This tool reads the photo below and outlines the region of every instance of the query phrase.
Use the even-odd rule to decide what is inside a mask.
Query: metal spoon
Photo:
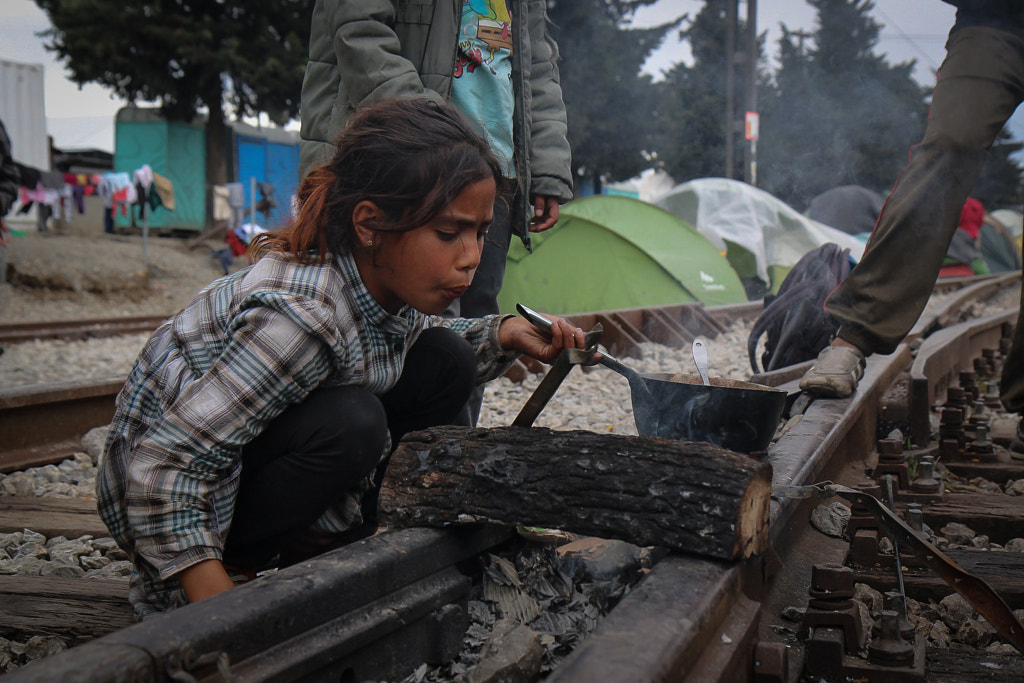
[[[692,355],[699,374],[705,386],[710,386],[708,371],[708,365],[707,352],[703,341],[698,338],[693,341],[692,346]]]

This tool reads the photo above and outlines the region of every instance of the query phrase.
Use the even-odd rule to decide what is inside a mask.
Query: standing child
[[[477,319],[452,319],[438,316],[473,281],[502,170],[486,143],[449,106],[415,98],[372,105],[356,113],[338,139],[335,157],[304,179],[296,221],[278,233],[263,235],[253,246],[259,260],[252,266],[214,282],[156,331],[143,350],[119,396],[98,481],[99,512],[112,534],[135,564],[129,596],[140,619],[226,590],[233,585],[225,566],[254,569],[308,541],[309,535],[334,537],[363,523],[361,499],[375,494],[373,475],[405,432],[451,422],[475,385],[499,376],[521,352],[550,363],[564,348],[582,346],[583,334],[560,318],[550,339],[519,318],[498,315]]]

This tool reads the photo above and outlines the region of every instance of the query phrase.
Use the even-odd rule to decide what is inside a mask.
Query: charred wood
[[[379,500],[383,523],[396,527],[435,526],[471,521],[556,528],[576,533],[618,539],[643,546],[654,545],[720,559],[744,558],[761,553],[767,545],[771,472],[769,464],[705,443],[576,431],[563,432],[546,429],[439,427],[407,435],[390,459]]]

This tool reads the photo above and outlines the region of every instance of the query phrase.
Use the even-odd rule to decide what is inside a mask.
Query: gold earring
[[[374,246],[374,242],[373,239],[371,239],[366,242],[366,246],[368,247],[372,247]]]

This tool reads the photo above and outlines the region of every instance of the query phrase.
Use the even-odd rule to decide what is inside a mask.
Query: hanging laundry
[[[155,187],[155,192],[151,194],[151,205],[156,201],[170,212],[175,210],[174,186],[171,180],[153,171],[153,183]],[[155,204],[153,208],[157,208]]]
[[[250,223],[245,223],[232,231],[244,245],[248,246],[257,235],[267,232],[267,230],[258,224]]]
[[[47,171],[40,171],[40,181],[44,188],[61,191],[66,185],[62,173]]]
[[[103,205],[104,225],[104,232],[109,234],[114,232],[112,201],[114,188],[107,174],[97,175],[93,176],[92,180],[97,189],[97,194],[100,198]]]
[[[150,202],[154,202],[153,197],[157,197],[161,205],[169,211],[174,211],[174,184],[171,179],[163,176],[155,171],[153,174],[153,183],[157,190],[151,197]]]
[[[46,232],[48,228],[47,221],[49,217],[61,211],[63,189],[59,190],[45,187],[41,180],[32,188],[24,186],[19,187],[19,199],[23,205],[18,211],[18,215],[27,214],[33,206],[38,206],[37,219],[37,227],[40,232]],[[68,187],[62,181],[62,188]]]
[[[232,215],[232,210],[229,201],[229,191],[227,186],[223,185],[217,185],[212,187],[213,201],[213,205],[212,216],[214,220],[229,220]]]
[[[228,244],[232,257],[236,257],[244,255],[247,249],[246,245],[241,240],[237,235],[234,230],[229,230],[225,236],[225,240]]]
[[[149,204],[149,196],[153,181],[153,173],[151,168],[148,164],[144,164],[133,172],[132,178],[136,195],[136,199],[132,204],[131,227],[136,228],[136,213],[135,209],[137,208],[138,219],[144,221],[147,214],[147,204]]]
[[[74,194],[74,190],[79,188],[65,184],[63,188],[59,190],[61,214],[63,218],[66,222],[71,223],[73,218],[73,211],[75,207]],[[84,213],[84,210],[79,210],[79,213]]]
[[[277,205],[277,201],[274,197],[274,187],[272,184],[258,181],[256,184],[261,199],[257,203],[256,208],[267,217]]]
[[[88,174],[76,173],[63,173],[62,175],[65,182],[68,186],[81,189],[75,196],[92,196],[96,191],[96,186],[93,180],[94,176],[89,176]]]
[[[240,225],[244,214],[245,202],[245,192],[242,183],[228,183],[226,186],[229,193],[228,200],[232,213],[229,224],[232,228]]]
[[[116,212],[119,208],[122,216],[128,216],[128,207],[136,202],[137,196],[136,191],[133,183],[128,173],[124,172],[117,172],[104,174],[108,179],[113,189],[111,198],[112,206],[112,212]]]
[[[128,207],[135,202],[136,196],[135,188],[128,173],[124,172],[107,172],[102,176],[109,188],[109,205],[104,198],[105,207],[109,206],[109,211],[105,211],[105,217],[104,226],[105,232],[113,233],[113,218],[117,211],[121,211],[122,216],[128,216]],[[101,197],[104,196],[101,191]]]
[[[41,182],[37,182],[34,186],[30,187],[23,184],[20,188],[19,199],[24,204],[31,204],[35,202],[41,203],[45,203],[47,198],[46,191]]]
[[[154,174],[149,164],[143,164],[140,168],[134,171],[133,175],[133,179],[136,184],[141,184],[147,191],[152,184],[154,179]]]
[[[79,214],[84,214],[85,210],[84,201],[84,197],[89,195],[88,189],[95,189],[90,185],[83,186],[81,185],[69,185],[69,188],[72,194],[72,201],[74,204],[75,208]]]

